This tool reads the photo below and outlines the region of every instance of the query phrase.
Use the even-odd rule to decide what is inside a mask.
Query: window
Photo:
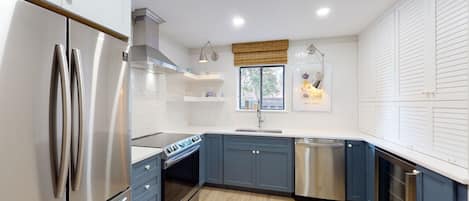
[[[240,67],[239,92],[239,109],[244,110],[252,110],[256,109],[258,104],[260,104],[262,110],[285,110],[284,97],[284,66],[262,66],[260,67]]]

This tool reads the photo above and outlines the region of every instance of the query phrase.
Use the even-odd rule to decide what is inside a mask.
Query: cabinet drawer
[[[248,136],[225,136],[225,144],[235,143],[238,144],[248,144],[261,145],[265,145],[279,147],[291,148],[293,143],[292,139],[290,138],[272,137],[268,137]]]
[[[147,180],[157,175],[160,175],[161,167],[161,161],[159,157],[153,157],[151,158],[150,158],[133,165],[132,172],[132,184],[134,185],[138,185]]]
[[[147,200],[144,198],[149,198],[154,196],[158,194],[159,191],[160,193],[160,187],[161,189],[159,182],[160,178],[156,176],[152,178],[151,178],[145,182],[139,185],[136,185],[132,187],[133,195],[134,200]]]
[[[133,201],[160,201],[161,199],[161,195],[159,193],[153,194],[154,193],[149,193],[139,197],[134,196],[134,197]]]

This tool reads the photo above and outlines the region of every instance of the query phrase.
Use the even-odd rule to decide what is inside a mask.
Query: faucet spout
[[[259,102],[257,109],[256,108],[258,123],[258,129],[261,129],[262,128],[262,124],[264,121],[263,117],[262,116],[261,104]]]

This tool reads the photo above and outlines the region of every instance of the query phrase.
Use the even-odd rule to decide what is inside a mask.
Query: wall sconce
[[[217,61],[219,57],[217,51],[216,53],[213,47],[210,42],[209,40],[200,50],[199,63],[205,63],[209,62],[209,60],[207,56],[207,53],[210,49],[211,53],[210,57],[212,61]]]
[[[318,49],[314,44],[312,44],[308,46],[306,50],[308,55],[317,55],[321,62],[321,72],[318,72],[315,76],[316,80],[313,84],[314,87],[318,89],[320,89],[322,86],[322,82],[324,78],[324,65],[325,67],[324,60],[325,54]]]

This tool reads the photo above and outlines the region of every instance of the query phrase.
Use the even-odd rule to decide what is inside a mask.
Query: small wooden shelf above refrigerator
[[[224,102],[224,97],[202,97],[188,96],[184,96],[184,102],[191,102],[195,103],[200,102]]]
[[[224,82],[224,78],[222,74],[218,73],[197,74],[196,74],[188,72],[185,72],[184,75],[185,80],[188,81],[205,81],[220,82]]]

